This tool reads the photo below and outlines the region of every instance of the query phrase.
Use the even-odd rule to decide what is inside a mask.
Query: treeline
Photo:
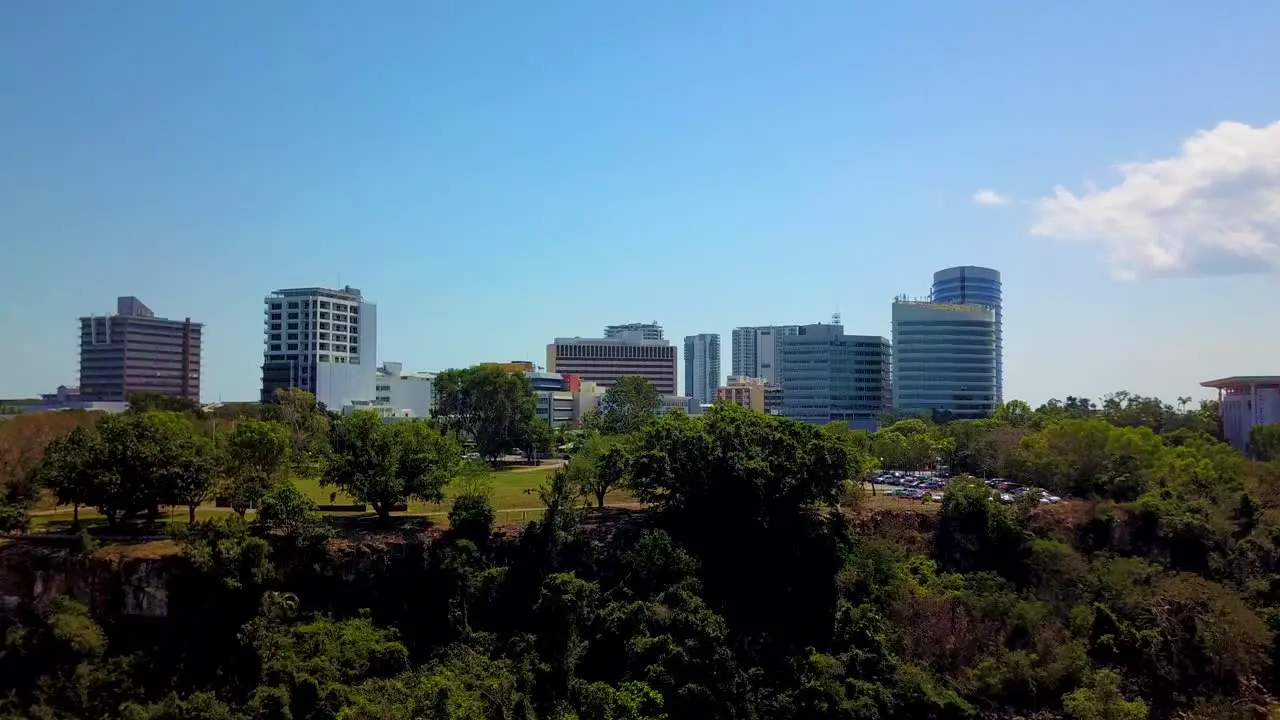
[[[810,426],[721,404],[699,419],[676,413],[660,418],[644,384],[628,382],[572,441],[576,455],[539,490],[545,516],[517,532],[498,532],[484,483],[460,461],[461,442],[443,418],[398,427],[359,416],[329,421],[326,477],[392,493],[423,492],[450,481],[466,487],[444,533],[401,533],[398,542],[354,549],[286,483],[273,486],[250,524],[233,515],[184,526],[175,536],[184,550],[169,581],[168,616],[157,623],[95,617],[67,597],[24,606],[4,631],[0,675],[11,690],[0,702],[0,717],[176,719],[325,718],[628,720],[667,718],[1072,718],[1265,718],[1279,686],[1280,465],[1247,460],[1218,441],[1210,408],[1177,408],[1128,398],[1049,404],[1034,411],[1009,403],[990,421],[905,419],[873,434]],[[1088,500],[1044,509],[1029,498],[1001,505],[982,481],[966,475],[951,481],[937,515],[860,511],[860,479],[881,465],[917,463],[882,451],[916,447],[922,467],[942,460],[978,476],[1000,474]],[[612,487],[625,488],[652,509],[634,513],[585,510]]]

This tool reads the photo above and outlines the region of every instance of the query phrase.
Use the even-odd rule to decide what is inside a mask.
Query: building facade
[[[199,402],[200,393],[202,340],[202,325],[189,319],[173,320],[156,317],[148,307],[135,297],[118,297],[116,314],[80,317],[79,402],[126,402],[133,394],[152,393]]]
[[[720,369],[720,336],[716,334],[699,334],[684,337],[685,369],[685,390],[684,395],[690,397],[696,404],[706,404],[714,401],[721,381]]]
[[[996,402],[1003,402],[1003,384],[1002,285],[1000,272],[989,268],[974,266],[959,266],[935,272],[931,293],[931,301],[939,303],[982,305],[993,309],[995,320],[996,363]]]
[[[762,379],[749,377],[733,376],[728,378],[727,385],[717,388],[717,399],[726,401],[761,412],[765,412],[766,383]]]
[[[778,369],[779,360],[778,349],[781,338],[798,334],[800,325],[785,325],[783,326],[759,326],[734,328],[732,335],[731,372],[733,376],[758,377],[771,384],[778,384]]]
[[[947,412],[959,419],[985,418],[993,415],[997,401],[997,347],[995,309],[983,305],[940,303],[899,298],[894,302],[892,312],[893,356],[892,382],[894,408],[901,411],[930,413],[934,411]]]
[[[651,323],[631,323],[606,326],[604,332],[604,338],[617,338],[628,333],[639,333],[646,340],[660,341],[664,339],[664,328],[655,321]]]
[[[779,373],[782,390],[781,415],[813,424],[844,422],[856,429],[875,429],[879,418],[891,405],[891,349],[889,341],[883,337],[846,335],[841,324],[816,324],[797,327],[796,334],[783,336],[779,343]]]
[[[436,373],[422,372],[403,372],[403,364],[395,362],[386,362],[375,370],[374,404],[412,412],[412,417],[426,418],[431,417],[435,405],[433,384]]]
[[[664,340],[646,339],[641,331],[627,331],[610,338],[558,338],[547,346],[547,372],[576,374],[584,381],[594,383],[605,390],[622,377],[636,375],[648,379],[662,395],[676,395],[677,349]]]
[[[367,403],[375,399],[377,319],[375,305],[366,301],[358,289],[347,286],[342,289],[304,288],[278,290],[264,298],[264,361],[262,367],[261,402],[269,402],[277,389],[299,388],[312,393],[327,407],[338,410],[349,404]]]
[[[1202,387],[1213,388],[1219,390],[1219,411],[1224,437],[1231,446],[1242,452],[1249,452],[1249,440],[1250,432],[1254,426],[1280,422],[1280,376],[1236,376],[1201,383]]]

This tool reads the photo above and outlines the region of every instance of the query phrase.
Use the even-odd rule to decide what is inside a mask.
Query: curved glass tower
[[[911,412],[946,411],[959,420],[990,417],[996,408],[996,350],[995,311],[986,305],[912,301],[900,298],[893,303],[892,393],[894,408]]]
[[[932,302],[939,303],[984,305],[993,308],[995,317],[996,389],[996,402],[1003,402],[1002,319],[1002,285],[1000,271],[978,266],[961,266],[940,270],[934,274],[931,296]]]

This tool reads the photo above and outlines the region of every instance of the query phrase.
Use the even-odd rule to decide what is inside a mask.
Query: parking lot
[[[944,499],[946,486],[952,477],[947,473],[940,471],[883,471],[868,479],[867,484],[876,486],[877,493],[880,487],[888,486],[888,490],[883,492],[884,495],[912,499],[922,499],[927,497],[931,500],[940,502]],[[992,478],[984,481],[1001,503],[1011,503],[1019,496],[1036,488],[1015,483],[999,478]],[[1040,490],[1040,505],[1050,505],[1061,502],[1062,498]]]

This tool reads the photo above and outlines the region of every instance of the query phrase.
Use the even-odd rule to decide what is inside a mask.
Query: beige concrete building
[[[765,411],[766,382],[762,379],[742,376],[728,377],[728,384],[717,389],[717,400],[725,400],[761,412]]]
[[[664,340],[648,339],[640,331],[627,331],[610,338],[558,338],[547,346],[547,372],[576,374],[585,382],[591,382],[606,390],[621,377],[634,375],[647,378],[663,396],[668,396],[677,394],[677,349]]]

